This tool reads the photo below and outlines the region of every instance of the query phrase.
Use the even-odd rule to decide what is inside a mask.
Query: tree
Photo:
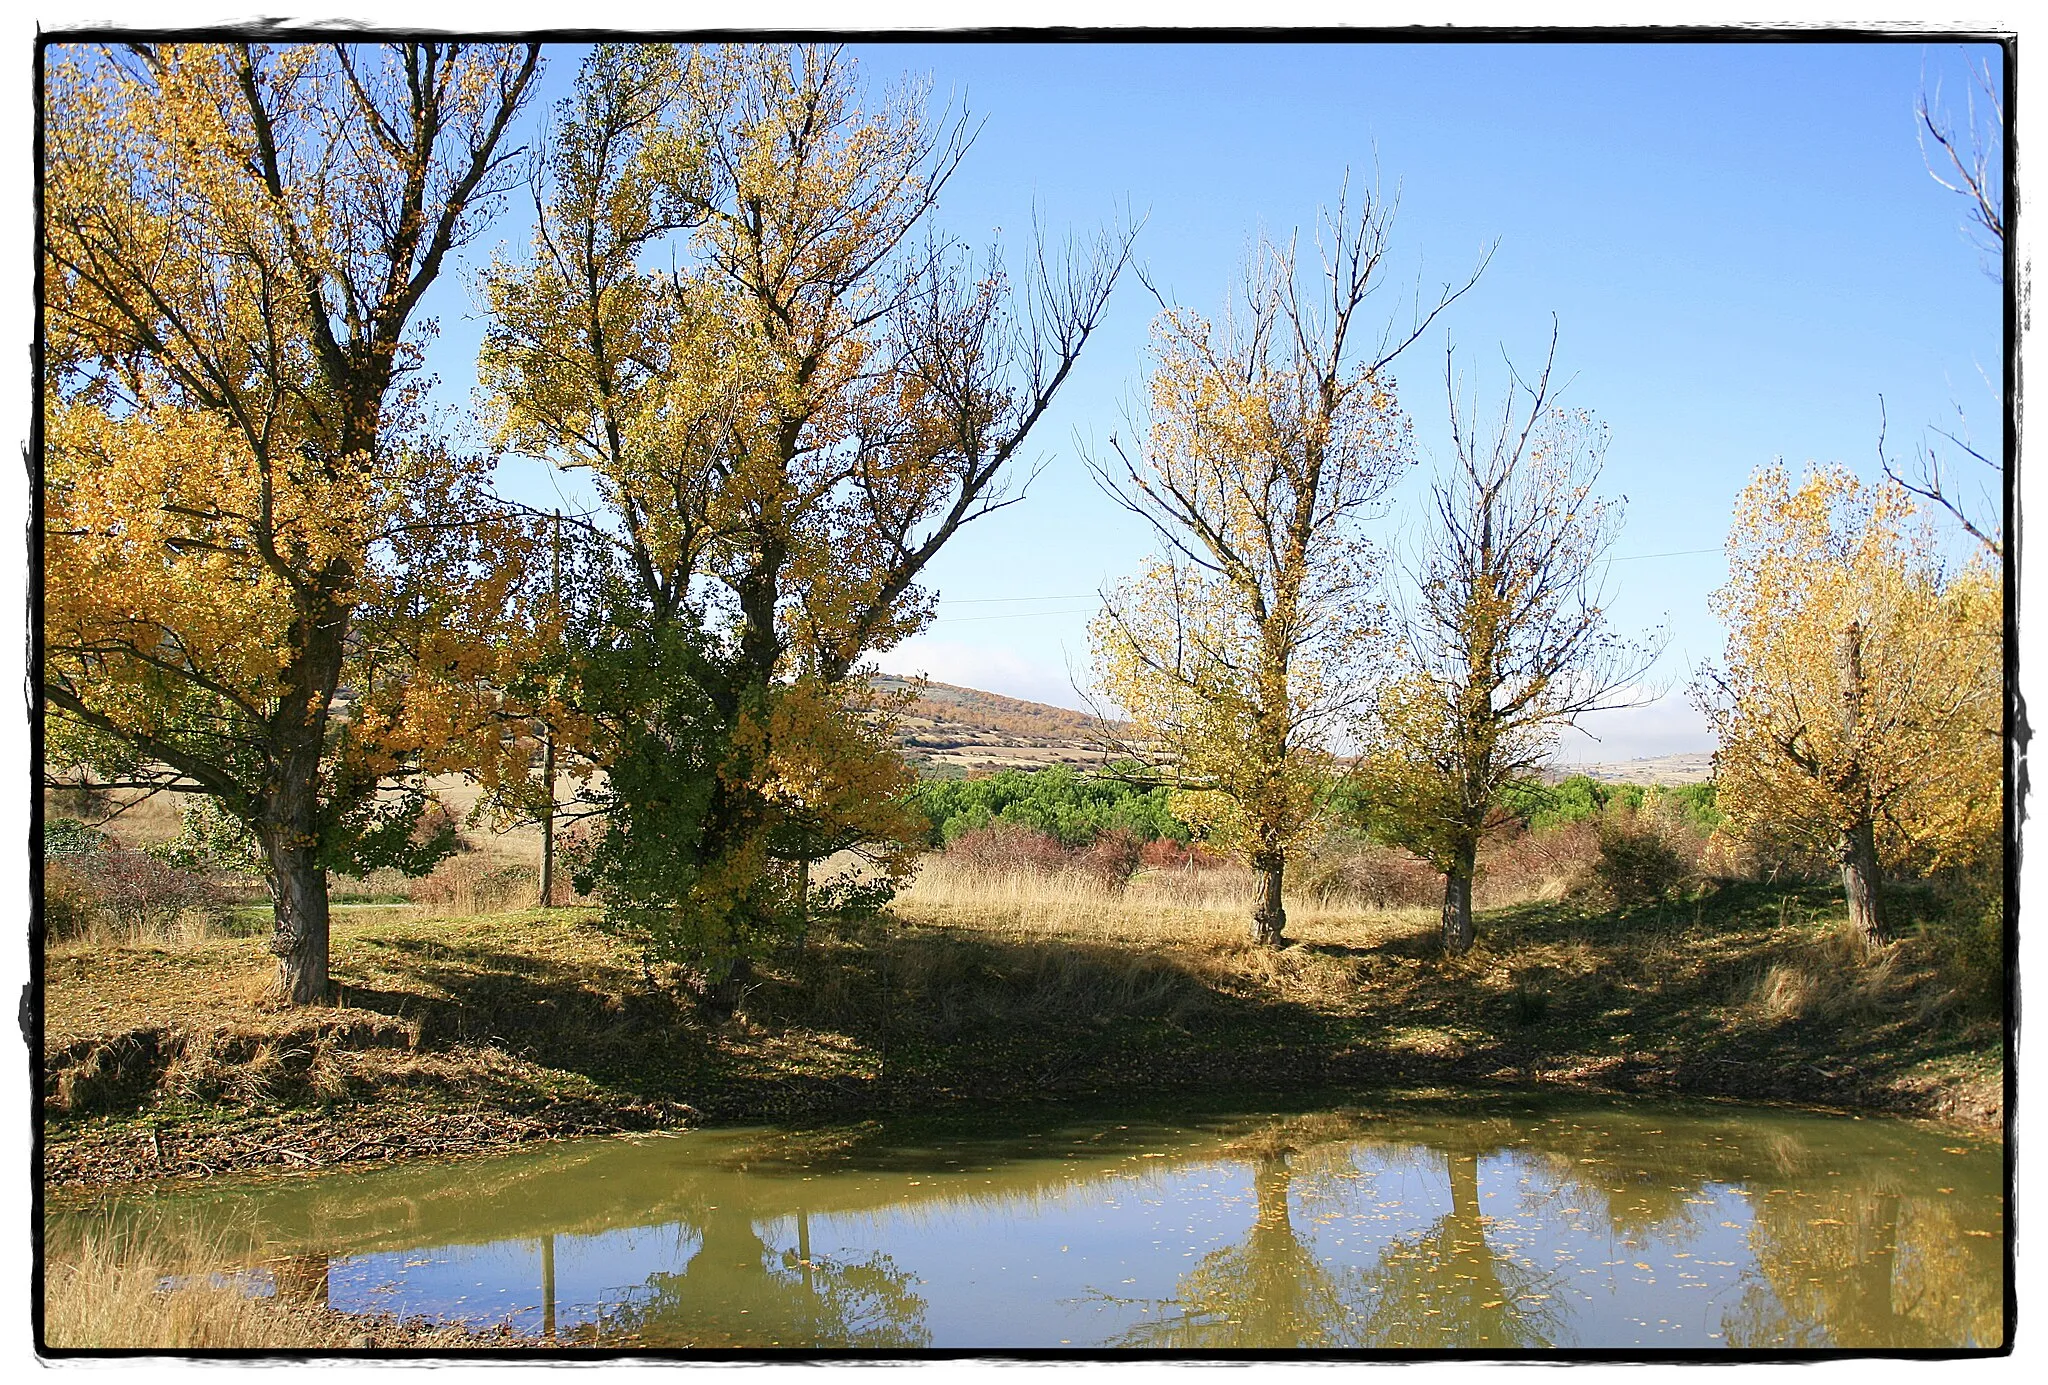
[[[2002,607],[1998,577],[1981,559],[1953,574],[1940,567],[1937,544],[1898,482],[1867,487],[1843,467],[1811,468],[1795,490],[1781,464],[1760,470],[1739,498],[1727,545],[1730,577],[1712,601],[1728,635],[1722,670],[1704,669],[1693,691],[1717,735],[1716,773],[1719,807],[1738,827],[1777,829],[1838,858],[1852,922],[1871,941],[1884,936],[1879,883],[1881,867],[1929,869],[1968,862],[1996,840],[2002,804],[2000,738],[1994,728],[2002,689]]]
[[[1364,814],[1374,835],[1417,852],[1446,876],[1440,932],[1446,951],[1460,954],[1475,941],[1470,895],[1480,845],[1490,827],[1507,818],[1501,799],[1515,781],[1533,776],[1547,761],[1558,733],[1590,712],[1631,704],[1633,685],[1647,673],[1662,647],[1655,638],[1631,645],[1609,630],[1596,571],[1620,530],[1621,505],[1596,496],[1608,435],[1588,413],[1560,408],[1550,387],[1556,331],[1542,371],[1533,384],[1514,375],[1490,430],[1480,433],[1476,403],[1461,413],[1450,351],[1445,366],[1455,464],[1433,487],[1433,524],[1424,540],[1398,668],[1378,697],[1362,769]]]
[[[1389,366],[1435,317],[1478,279],[1445,289],[1404,335],[1388,327],[1370,344],[1359,311],[1382,281],[1393,209],[1367,196],[1353,218],[1343,200],[1324,220],[1326,297],[1303,295],[1294,246],[1262,242],[1248,264],[1242,300],[1220,326],[1165,302],[1154,327],[1149,419],[1142,445],[1111,438],[1115,460],[1088,463],[1105,491],[1150,525],[1162,546],[1144,573],[1103,594],[1103,610],[1091,627],[1097,685],[1129,718],[1134,734],[1121,753],[1145,759],[1175,789],[1174,812],[1240,853],[1261,879],[1249,932],[1261,945],[1280,946],[1286,926],[1282,895],[1287,854],[1316,823],[1333,765],[1330,747],[1357,703],[1387,626],[1378,594],[1380,553],[1361,531],[1412,459],[1407,422],[1399,411]]]
[[[1987,61],[1974,71],[1961,128],[1943,108],[1938,85],[1931,97],[1924,89],[1915,107],[1923,160],[1933,181],[1968,202],[1968,223],[1981,252],[1985,271],[1995,281],[2005,280],[2004,101]],[[1975,495],[1966,494],[1967,483],[1945,462],[1941,443],[1918,444],[1911,474],[1885,454],[1881,399],[1879,452],[1886,476],[1945,512],[1992,561],[2004,562],[2003,504],[2004,467],[1969,439],[1967,413],[1957,405],[1957,427],[1929,430],[1976,466],[1964,468],[1979,478]]]
[[[674,876],[633,886],[635,926],[669,952],[719,973],[803,919],[809,864],[842,849],[867,848],[885,875],[903,870],[917,827],[896,802],[910,784],[868,687],[868,658],[924,627],[934,609],[920,574],[962,526],[1020,498],[1003,480],[1096,326],[1129,250],[1130,234],[1103,237],[1090,256],[1040,253],[1021,305],[995,255],[976,266],[958,244],[920,232],[970,145],[965,121],[932,120],[921,87],[865,100],[850,59],[837,48],[606,46],[589,56],[534,184],[538,223],[530,260],[496,266],[487,285],[494,317],[482,365],[508,447],[592,474],[607,510],[592,530],[619,553],[618,610],[634,636],[668,652],[676,678],[641,723],[662,744],[694,747],[671,768],[707,777],[690,790],[635,806],[622,797],[638,772],[607,762],[613,834],[688,801],[686,818],[665,818]],[[635,730],[595,753],[655,747]]]
[[[1935,182],[1969,202],[1968,217],[1985,257],[1985,271],[1995,278],[2003,278],[2006,239],[2004,169],[2004,100],[1987,60],[1974,71],[1962,129],[1942,110],[1939,86],[1931,96],[1923,90],[1916,105],[1923,161]]]
[[[321,998],[327,986],[327,867],[362,859],[364,847],[402,848],[423,801],[416,776],[459,763],[490,740],[488,686],[516,594],[517,534],[477,518],[490,515],[483,468],[423,439],[415,407],[421,331],[411,325],[423,295],[507,185],[508,130],[539,69],[538,45],[264,45],[239,42],[51,50],[44,197],[47,348],[42,451],[45,534],[44,698],[52,715],[50,762],[86,762],[132,785],[213,795],[261,841],[274,903],[281,989],[296,1004]],[[414,786],[395,800],[377,790],[396,775]]]

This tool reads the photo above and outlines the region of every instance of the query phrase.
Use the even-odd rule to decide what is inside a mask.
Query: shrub
[[[1142,842],[1140,849],[1140,864],[1145,869],[1155,871],[1188,871],[1213,869],[1225,863],[1225,858],[1200,843],[1179,841],[1171,837],[1161,837]]]
[[[180,831],[170,842],[147,848],[150,854],[179,869],[197,873],[216,871],[239,875],[262,874],[264,864],[258,843],[247,827],[227,812],[212,797],[190,797],[180,805]]]
[[[60,857],[46,862],[42,882],[43,925],[49,938],[63,940],[83,936],[90,930],[94,915],[94,899],[84,873],[71,858]]]
[[[2005,995],[2005,898],[2002,850],[1994,850],[1990,857],[1969,868],[1940,873],[1930,881],[1931,916],[1919,924],[1919,931],[1930,941],[1941,969],[1966,1001],[1994,1007]]]
[[[1362,907],[1382,909],[1433,904],[1442,898],[1441,876],[1425,862],[1410,853],[1370,841],[1341,839],[1325,843],[1302,859],[1297,879],[1299,889],[1328,906],[1348,902]]]
[[[411,893],[416,903],[442,908],[453,917],[495,913],[529,906],[537,901],[538,873],[533,867],[517,864],[492,864],[479,854],[465,854],[445,860],[428,875],[413,882]]]
[[[1599,891],[1614,907],[1628,909],[1658,902],[1675,893],[1692,875],[1691,865],[1658,824],[1635,814],[1617,814],[1602,822],[1598,830],[1598,858],[1592,870]]]
[[[1593,877],[1598,855],[1598,829],[1592,821],[1577,821],[1537,830],[1500,832],[1481,847],[1474,889],[1475,905],[1485,908],[1503,907],[1541,899],[1558,899],[1582,887]]]
[[[1107,831],[1125,830],[1144,842],[1166,836],[1184,842],[1192,835],[1189,826],[1170,813],[1166,788],[1148,788],[1116,778],[1083,774],[1063,765],[1032,771],[1009,770],[976,779],[922,780],[911,794],[909,804],[931,824],[930,844],[941,845],[1000,821],[1030,828],[1054,837],[1067,847],[1086,847]]]
[[[42,832],[42,848],[45,861],[76,859],[98,851],[108,844],[110,837],[75,817],[60,817],[46,818]]]
[[[971,870],[990,875],[1030,873],[1051,874],[1063,870],[1068,862],[1067,853],[1057,836],[1012,822],[998,820],[986,826],[966,831],[953,840],[947,849],[947,857]]]
[[[1501,793],[1500,806],[1530,830],[1537,831],[1594,820],[1617,811],[1638,812],[1652,810],[1684,822],[1691,831],[1703,837],[1722,823],[1713,782],[1674,786],[1653,786],[1603,783],[1581,773],[1549,785],[1528,780],[1511,784]]]
[[[225,913],[226,899],[204,876],[111,841],[98,849],[54,862],[46,869],[44,896],[46,926],[54,939],[85,937],[101,925],[124,939],[163,938],[187,915],[195,914],[209,922]]]
[[[1074,855],[1072,868],[1105,889],[1118,892],[1126,888],[1142,860],[1142,844],[1136,834],[1124,829],[1112,829],[1101,834],[1088,846]]]

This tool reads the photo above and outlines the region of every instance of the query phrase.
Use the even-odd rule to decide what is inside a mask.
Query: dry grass
[[[270,1259],[251,1230],[225,1225],[206,1227],[143,1207],[117,1217],[110,1212],[84,1218],[52,1217],[45,1256],[45,1342],[52,1348],[199,1351],[260,1348],[346,1347],[360,1327],[292,1289],[305,1287],[291,1262]]]
[[[1193,870],[1143,871],[1121,892],[1078,873],[991,873],[963,868],[940,854],[925,858],[911,887],[899,896],[892,910],[907,920],[934,926],[967,927],[1023,938],[1109,943],[1120,946],[1234,949],[1247,937],[1258,886],[1251,870],[1234,864]],[[1434,918],[1434,910],[1418,907],[1375,910],[1327,893],[1293,894],[1286,899],[1288,936],[1307,942],[1369,939],[1412,932]]]
[[[1929,1020],[1953,1007],[1960,997],[1941,982],[1927,949],[1904,940],[1873,944],[1844,918],[1785,950],[1783,959],[1770,962],[1756,976],[1743,1007],[1751,1017],[1766,1024],[1814,1020],[1837,1023],[1896,1019],[1903,1009]]]
[[[326,1262],[268,1255],[250,1238],[219,1229],[200,1231],[191,1222],[149,1217],[118,1224],[110,1218],[93,1218],[82,1227],[58,1218],[45,1257],[44,1344],[51,1349],[114,1349],[201,1352],[237,1350],[457,1350],[530,1344],[530,1340],[497,1331],[483,1337],[461,1326],[418,1321],[408,1324],[334,1311],[323,1302]]]
[[[473,917],[529,907],[537,904],[539,870],[519,859],[494,852],[463,852],[441,863],[431,874],[410,884],[410,900],[450,917]]]

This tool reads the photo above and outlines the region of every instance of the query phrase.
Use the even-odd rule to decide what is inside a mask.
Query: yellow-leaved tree
[[[1366,731],[1359,804],[1373,835],[1413,850],[1445,874],[1440,936],[1447,952],[1461,953],[1475,941],[1471,896],[1479,846],[1499,816],[1502,791],[1543,767],[1561,730],[1592,711],[1626,705],[1663,646],[1655,638],[1630,644],[1608,628],[1598,566],[1619,532],[1620,506],[1595,494],[1608,440],[1605,430],[1588,413],[1558,408],[1550,385],[1556,331],[1543,370],[1532,384],[1515,377],[1490,425],[1482,430],[1475,406],[1461,412],[1449,351],[1445,371],[1455,461],[1436,484],[1396,675],[1385,682]]]
[[[869,657],[923,628],[935,609],[920,575],[961,527],[1018,498],[1004,478],[1095,328],[1129,250],[1129,233],[1103,237],[1089,254],[1037,255],[1035,277],[1017,294],[997,257],[979,261],[928,228],[932,210],[970,144],[963,121],[932,118],[923,88],[865,91],[847,54],[832,47],[599,45],[586,61],[534,186],[538,218],[531,255],[492,270],[484,374],[507,446],[589,474],[604,501],[579,541],[606,551],[608,629],[571,680],[598,734],[582,751],[603,765],[607,837],[600,850],[621,915],[676,958],[722,976],[803,921],[809,864],[842,849],[864,849],[886,876],[906,868],[914,826],[897,803],[911,782],[869,686]],[[620,656],[671,670],[638,692]]]
[[[422,775],[490,760],[499,744],[494,687],[522,655],[524,535],[491,505],[485,469],[428,438],[416,406],[420,299],[508,183],[507,129],[534,83],[538,45],[145,44],[53,47],[49,51],[43,229],[47,342],[41,424],[46,764],[90,766],[117,784],[211,795],[259,840],[273,897],[282,993],[301,1004],[327,991],[327,869],[383,859],[418,866]]]
[[[1944,566],[1936,537],[1897,480],[1869,486],[1841,465],[1809,468],[1796,486],[1780,463],[1759,471],[1739,497],[1727,545],[1729,579],[1712,600],[1728,638],[1721,668],[1703,670],[1693,693],[1716,732],[1717,805],[1739,827],[1785,836],[1839,860],[1852,923],[1871,941],[1884,936],[1881,870],[1927,870],[1968,863],[1996,846],[2002,820],[2003,609],[1998,571],[1981,555],[1954,572]]]
[[[1220,325],[1165,303],[1154,327],[1148,417],[1140,444],[1111,439],[1115,459],[1089,462],[1103,488],[1150,524],[1162,547],[1145,571],[1109,592],[1091,630],[1097,687],[1127,716],[1135,734],[1123,749],[1176,789],[1174,811],[1241,855],[1260,879],[1249,935],[1260,944],[1279,946],[1286,922],[1282,897],[1286,859],[1323,813],[1333,770],[1332,748],[1368,689],[1388,630],[1379,590],[1381,552],[1362,532],[1412,458],[1408,426],[1397,405],[1389,365],[1470,284],[1445,290],[1404,332],[1371,329],[1358,319],[1366,298],[1382,285],[1391,209],[1367,196],[1354,217],[1343,201],[1325,219],[1321,289],[1304,293],[1294,246],[1262,242],[1249,264],[1241,299]]]

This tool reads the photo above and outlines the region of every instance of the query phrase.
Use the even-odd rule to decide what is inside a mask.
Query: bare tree
[[[1165,302],[1155,328],[1150,417],[1142,446],[1111,438],[1114,459],[1088,462],[1105,491],[1154,528],[1161,550],[1146,572],[1109,592],[1092,631],[1098,684],[1131,717],[1136,752],[1181,793],[1175,806],[1237,850],[1261,879],[1250,936],[1277,947],[1285,929],[1282,889],[1287,853],[1317,819],[1331,771],[1330,744],[1349,722],[1364,676],[1383,648],[1386,623],[1378,596],[1381,556],[1360,530],[1411,460],[1407,423],[1396,402],[1389,366],[1481,273],[1416,304],[1411,322],[1369,335],[1360,310],[1383,282],[1393,207],[1368,194],[1354,217],[1342,199],[1324,218],[1318,290],[1304,291],[1294,244],[1261,243],[1248,265],[1240,303],[1219,325]]]
[[[2004,102],[1987,61],[1974,69],[1961,131],[1941,108],[1939,84],[1931,96],[1923,89],[1916,107],[1923,158],[1933,180],[1970,202],[1968,216],[1986,256],[1986,273],[2002,279],[2006,238],[2004,182]]]
[[[1982,253],[1985,273],[2003,282],[2006,245],[2004,166],[2004,100],[1987,61],[1974,69],[1960,127],[1942,106],[1939,84],[1930,95],[1924,88],[1916,105],[1919,138],[1925,164],[1933,181],[1968,201],[1967,222]],[[1938,442],[1920,441],[1909,473],[1884,453],[1884,424],[1881,399],[1880,459],[1885,475],[1947,513],[1995,564],[2004,560],[2003,492],[2005,467],[1970,441],[1965,411],[1958,405],[1956,428],[1930,428]],[[1961,460],[1960,470],[1977,478],[1973,486],[1952,461]],[[1943,455],[1951,447],[1961,459]],[[1993,385],[1994,399],[2003,392]]]
[[[1609,630],[1597,568],[1620,531],[1621,506],[1593,494],[1604,464],[1607,433],[1588,413],[1559,408],[1551,386],[1556,330],[1543,370],[1532,384],[1514,373],[1491,428],[1481,431],[1476,406],[1461,410],[1450,350],[1444,368],[1456,463],[1434,488],[1433,525],[1413,576],[1417,595],[1407,618],[1401,673],[1382,691],[1363,766],[1364,812],[1377,835],[1417,851],[1446,875],[1441,935],[1447,952],[1464,952],[1475,940],[1470,896],[1478,851],[1504,787],[1541,769],[1560,730],[1593,712],[1642,703],[1637,686],[1663,650],[1661,635],[1625,642]]]

